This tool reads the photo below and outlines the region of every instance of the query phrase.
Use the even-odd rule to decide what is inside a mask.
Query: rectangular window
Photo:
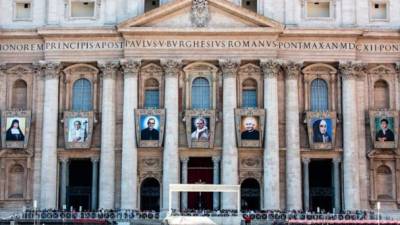
[[[146,90],[145,93],[145,100],[144,107],[147,108],[159,108],[159,91],[157,90]]]
[[[15,1],[14,15],[14,19],[17,20],[31,20],[32,14],[32,6],[30,1],[17,1],[16,3]]]
[[[255,90],[243,90],[242,97],[242,107],[245,108],[257,108],[257,91]]]
[[[71,18],[93,18],[95,15],[95,2],[93,1],[71,1],[70,14]]]
[[[370,8],[371,14],[370,15],[372,20],[386,20],[388,19],[387,6],[388,4],[384,2],[371,2],[371,4]]]
[[[329,1],[307,1],[306,8],[306,14],[308,18],[331,18],[331,5]]]

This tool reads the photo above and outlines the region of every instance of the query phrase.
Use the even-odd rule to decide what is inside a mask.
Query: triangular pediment
[[[203,26],[199,26],[194,20],[194,14],[199,11],[193,10],[193,0],[176,0],[137,17],[129,19],[118,25],[118,30],[122,32],[127,32],[136,30],[153,28],[153,30],[160,29],[174,29],[175,31],[192,29],[190,30],[201,30],[205,31],[209,30],[216,31],[224,29],[245,29],[258,29],[263,28],[263,30],[280,31],[283,29],[283,25],[278,22],[236,5],[226,0],[207,0],[207,6],[206,21]],[[199,16],[204,18],[204,13]]]

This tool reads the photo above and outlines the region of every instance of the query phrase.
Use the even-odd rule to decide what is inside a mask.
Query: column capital
[[[400,74],[400,62],[396,62],[395,64],[395,68],[398,74],[399,72]]]
[[[52,61],[39,61],[39,65],[40,69],[44,71],[44,75],[45,79],[58,79],[60,75],[61,65],[61,63],[60,62]]]
[[[63,164],[68,164],[70,160],[69,158],[63,157],[64,158],[60,158],[59,161]]]
[[[279,60],[271,59],[262,59],[260,63],[260,65],[262,69],[264,77],[265,78],[272,77],[270,78],[275,78],[277,77],[281,67],[281,64]]]
[[[138,76],[139,70],[140,72],[141,60],[139,59],[121,59],[120,62],[121,68],[124,74],[124,78],[129,78],[134,77],[134,78]]]
[[[341,61],[343,62],[339,62],[339,66],[340,74],[341,77],[346,80],[349,79],[354,79],[361,74],[362,71],[365,70],[366,66],[365,64],[358,61]]]
[[[301,67],[302,69],[303,62],[297,61],[283,61],[282,64],[282,66],[285,72],[285,75],[286,79],[290,80],[292,79],[296,79],[300,76],[301,72]]]
[[[219,64],[221,68],[221,70],[223,74],[223,78],[232,78],[236,77],[237,72],[239,68],[240,62],[240,60],[236,59],[223,59],[219,61]]]
[[[219,156],[212,156],[212,159],[213,163],[219,163],[221,159],[221,157]]]
[[[308,165],[310,163],[311,159],[309,158],[302,158],[302,163]]]
[[[342,162],[341,158],[339,157],[335,158],[333,158],[332,161],[334,164],[338,164]]]
[[[105,78],[115,79],[116,77],[116,72],[120,66],[119,62],[117,61],[98,61],[98,66],[102,73],[102,77]]]
[[[97,157],[92,157],[91,160],[92,163],[98,163],[99,162],[99,158]]]
[[[186,157],[181,157],[180,160],[182,163],[187,164],[189,160],[189,157],[188,157],[184,156]]]
[[[180,71],[182,66],[182,61],[179,59],[163,59],[162,61],[161,59],[161,64],[164,70],[166,78],[167,77],[178,77]]]

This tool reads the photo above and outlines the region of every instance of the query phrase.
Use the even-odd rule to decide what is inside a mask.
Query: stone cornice
[[[166,78],[167,77],[175,77],[177,78],[181,69],[182,65],[182,64],[181,60],[177,59],[163,59],[165,60],[161,60],[161,64],[164,70]]]
[[[262,59],[260,63],[260,65],[262,69],[264,77],[265,78],[271,77],[272,78],[276,78],[281,68],[281,64],[280,61],[273,59]]]
[[[61,64],[60,62],[50,61],[39,61],[40,68],[44,71],[44,73],[43,75],[45,79],[58,79],[60,75],[61,68]]]
[[[357,76],[361,75],[363,70],[365,70],[366,66],[366,65],[360,62],[356,61],[343,61],[345,62],[340,62],[339,65],[340,76],[344,79],[356,79],[357,77]]]
[[[285,75],[286,79],[290,80],[291,79],[298,79],[301,73],[301,69],[303,64],[303,62],[289,61],[283,61],[282,64],[282,66],[285,72]]]
[[[124,78],[128,78],[132,77],[136,78],[137,77],[140,70],[141,62],[141,60],[136,60],[128,59],[130,60],[125,59],[121,59],[120,62],[121,68],[124,74]]]
[[[98,64],[98,66],[102,73],[101,73],[103,78],[108,79],[108,78],[112,79],[115,79],[116,77],[116,73],[120,66],[119,62],[117,61],[99,61]]]
[[[240,60],[234,59],[223,59],[219,61],[219,64],[221,68],[222,73],[224,78],[232,78],[236,77],[239,68],[240,62]]]

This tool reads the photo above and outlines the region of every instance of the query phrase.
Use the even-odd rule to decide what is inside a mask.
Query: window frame
[[[27,86],[27,102],[25,111],[26,110],[30,110],[32,107],[32,89],[33,77],[34,71],[30,68],[24,65],[17,65],[10,68],[6,70],[7,78],[7,104],[6,104],[8,109],[15,109],[13,106],[13,92],[14,88],[13,88],[16,81],[21,80],[25,82]]]
[[[388,0],[369,0],[369,21],[372,22],[389,22],[390,20],[390,1]],[[386,18],[382,19],[377,18],[373,18],[373,13],[374,5],[376,4],[386,4]]]
[[[72,84],[71,97],[71,111],[78,112],[89,112],[93,110],[93,93],[92,88],[93,90],[93,85],[91,81],[89,79],[85,78],[78,78],[80,79],[75,79]],[[78,81],[81,81],[79,80],[84,80],[88,81],[90,86],[91,102],[91,109],[90,109],[86,111],[80,110],[76,110],[73,108],[74,104],[75,92],[74,88]]]
[[[335,20],[336,16],[336,0],[302,0],[303,16],[304,19],[308,21],[318,20],[321,21],[331,21]],[[308,14],[308,4],[310,3],[314,3],[317,2],[328,2],[329,4],[329,17],[310,17]]]
[[[329,111],[330,100],[329,99],[329,87],[328,82],[324,79],[322,79],[318,77],[310,81],[310,111],[315,112],[324,112]],[[319,111],[321,110],[314,111],[312,107],[313,103],[313,83],[317,81],[318,80],[322,80],[320,81],[325,82],[326,88],[326,95],[327,93],[326,100],[327,101],[326,103],[327,107],[325,111]],[[320,94],[319,92],[318,94]]]
[[[162,67],[154,63],[148,63],[140,68],[139,77],[139,108],[144,109],[145,109],[145,92],[147,89],[145,85],[145,82],[149,79],[154,79],[158,82],[159,100],[159,107],[157,108],[161,109],[164,108],[164,75]]]
[[[237,85],[237,91],[238,95],[237,97],[238,107],[240,108],[244,108],[243,103],[243,84],[247,79],[251,79],[255,81],[256,83],[256,88],[257,106],[254,108],[263,108],[263,84],[261,74],[261,68],[258,66],[252,63],[247,63],[239,68],[238,72]]]
[[[389,108],[388,110],[394,109],[396,104],[396,98],[391,96],[396,96],[394,84],[398,81],[396,81],[397,74],[395,69],[387,65],[383,64],[380,64],[376,66],[367,71],[370,85],[369,94],[369,96],[370,108],[375,109],[377,109],[376,105],[374,101],[374,93],[375,83],[380,80],[381,80],[385,81],[388,85],[389,99]]]
[[[33,1],[31,0],[14,0],[12,4],[13,4],[13,21],[17,22],[18,21],[27,21],[29,22],[33,20]],[[17,4],[26,4],[26,3],[30,4],[30,13],[29,17],[25,18],[18,18],[16,17],[17,11]]]
[[[153,91],[157,90],[158,92],[158,107],[155,109],[159,109],[160,107],[160,100],[161,96],[160,91],[160,83],[157,79],[153,78],[148,78],[144,80],[143,97],[143,108],[148,109],[154,108],[152,107],[147,108],[146,105],[146,92],[149,91]],[[153,79],[157,81],[158,85],[157,87],[152,87],[146,86],[146,82],[151,79]]]
[[[66,8],[67,10],[67,19],[72,20],[94,20],[98,19],[99,14],[100,10],[100,0],[68,0],[68,4]],[[73,17],[72,14],[72,3],[74,2],[92,2],[94,3],[93,16],[91,17]]]

